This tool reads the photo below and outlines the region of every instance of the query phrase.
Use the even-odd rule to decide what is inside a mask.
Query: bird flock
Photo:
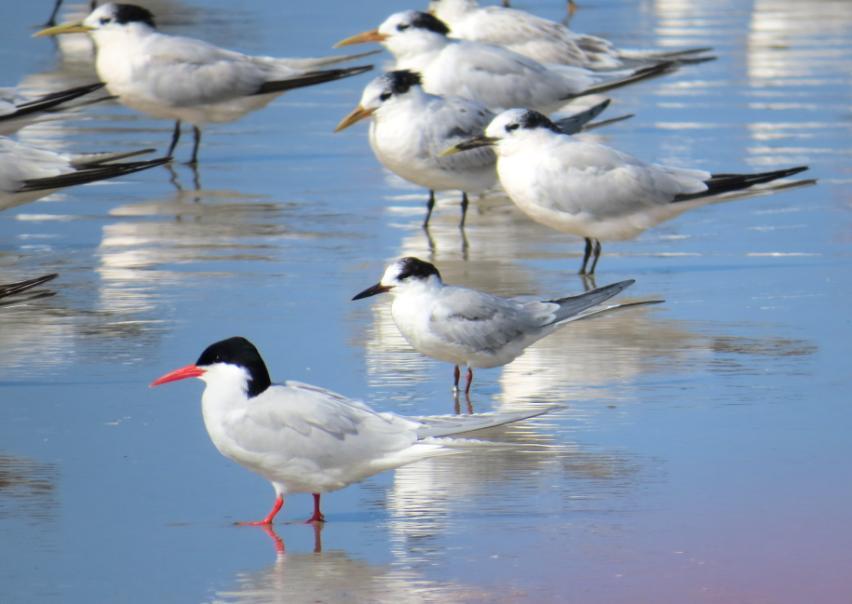
[[[715,60],[708,47],[666,51],[621,49],[607,39],[574,32],[566,26],[507,6],[479,6],[475,0],[431,0],[426,9],[395,12],[372,29],[340,40],[334,47],[378,43],[392,55],[393,66],[367,83],[354,109],[337,123],[336,133],[369,118],[369,144],[377,160],[389,171],[429,191],[423,228],[428,229],[437,190],[461,192],[460,228],[464,230],[471,195],[504,194],[532,220],[585,240],[580,275],[595,274],[605,241],[630,239],[659,223],[707,203],[760,194],[813,182],[787,180],[808,168],[797,166],[757,173],[717,173],[651,163],[574,134],[631,117],[594,121],[611,103],[600,94]],[[199,164],[203,127],[233,121],[266,106],[284,92],[360,75],[374,68],[368,64],[338,66],[368,57],[375,51],[310,58],[282,58],[246,55],[195,39],[159,32],[155,15],[141,5],[91,2],[91,12],[80,21],[54,24],[62,0],[58,0],[48,25],[35,36],[87,35],[94,46],[98,82],[28,98],[13,89],[0,89],[0,211],[12,208],[68,187],[151,169],[173,161],[184,123],[191,126],[194,138],[189,164]],[[208,345],[196,362],[161,376],[152,386],[194,377],[205,381],[201,412],[212,442],[223,455],[266,478],[276,490],[273,508],[262,520],[245,524],[271,526],[288,493],[313,493],[314,511],[308,522],[323,522],[320,495],[416,460],[489,446],[489,442],[467,437],[472,432],[525,420],[549,411],[408,417],[379,411],[326,389],[296,382],[274,383],[256,346],[241,336]],[[474,369],[501,366],[513,361],[530,345],[568,323],[661,300],[606,304],[634,282],[627,280],[557,299],[534,301],[504,298],[462,286],[445,284],[436,266],[413,256],[392,261],[378,283],[355,295],[353,301],[389,292],[393,320],[404,337],[418,352],[453,365],[453,392],[458,396],[463,368],[467,370],[464,392],[469,402]],[[8,137],[20,129],[94,104],[113,101],[149,116],[175,123],[166,151],[154,159],[125,161],[154,149],[72,155],[34,148]],[[47,294],[37,288],[57,276],[53,274],[0,286],[0,297],[30,300]]]

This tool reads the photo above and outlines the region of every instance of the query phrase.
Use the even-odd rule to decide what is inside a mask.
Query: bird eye
[[[105,25],[109,23],[111,18],[103,17],[99,19],[99,23],[102,25]]]
[[[408,24],[403,24],[405,23],[397,25],[397,30],[400,31],[404,31],[410,27],[410,25]]]
[[[381,96],[379,97],[381,101],[385,101],[391,98],[392,94],[389,92],[385,92],[379,95]]]
[[[520,125],[517,123],[512,123],[514,124],[510,124],[506,125],[505,130],[508,132],[518,129]]]

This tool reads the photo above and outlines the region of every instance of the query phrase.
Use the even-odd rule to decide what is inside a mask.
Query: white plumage
[[[0,135],[10,135],[25,127],[46,120],[64,118],[63,112],[72,108],[80,103],[79,99],[102,88],[104,84],[96,83],[53,92],[30,98],[21,94],[13,88],[0,88]]]
[[[154,381],[151,386],[191,377],[201,378],[206,385],[202,398],[202,411],[205,425],[213,443],[222,454],[270,481],[276,492],[276,504],[264,520],[247,524],[270,524],[283,504],[284,495],[295,493],[313,493],[315,505],[311,521],[324,521],[319,505],[321,493],[337,490],[377,473],[432,456],[454,453],[482,442],[442,438],[522,420],[544,412],[410,418],[387,412],[376,412],[364,404],[316,386],[290,381],[280,384],[272,384],[266,367],[256,348],[247,339],[235,337],[212,344],[201,355],[196,363],[171,372]]]
[[[391,15],[377,29],[361,33],[341,41],[338,46],[367,42],[381,42],[395,57],[395,69],[407,69],[421,74],[424,89],[433,94],[464,97],[476,100],[493,109],[517,107],[530,107],[549,114],[576,97],[600,92],[666,73],[675,67],[670,63],[662,63],[646,68],[602,74],[577,67],[562,65],[544,65],[500,46],[470,41],[449,39],[447,26],[430,14],[414,11],[405,11]]]
[[[465,287],[445,285],[434,265],[413,257],[407,257],[396,261],[388,267],[379,283],[357,294],[355,300],[386,292],[393,295],[392,314],[393,320],[404,337],[420,353],[455,365],[454,385],[457,390],[460,377],[459,367],[468,366],[466,394],[470,389],[473,376],[471,368],[487,368],[505,365],[519,356],[527,347],[566,323],[585,318],[623,306],[615,305],[603,308],[598,306],[633,283],[629,280],[596,289],[576,296],[544,301],[528,301],[501,297]]]
[[[646,229],[692,208],[708,203],[723,194],[735,192],[807,170],[805,166],[754,174],[715,174],[705,171],[646,163],[628,154],[600,144],[582,141],[566,135],[544,115],[531,110],[513,109],[499,114],[485,130],[485,136],[457,145],[460,151],[489,145],[497,151],[497,172],[503,188],[515,204],[534,220],[558,230],[584,237],[586,241],[586,252],[580,273],[585,273],[588,260],[593,252],[595,257],[589,273],[593,273],[599,256],[601,240],[620,240],[634,237]]]
[[[669,59],[684,59],[692,61],[691,56],[708,51],[709,47],[674,51],[626,51],[618,49],[611,41],[595,36],[576,33],[560,23],[539,17],[525,11],[497,6],[480,7],[476,0],[430,0],[429,11],[450,27],[450,37],[499,45],[544,64],[556,64],[571,65],[596,70],[608,70],[621,68],[629,65],[650,64]]]
[[[145,9],[134,5],[108,3],[98,7],[81,22],[66,24],[43,30],[38,35],[52,35],[88,31],[97,47],[96,68],[99,77],[122,104],[158,118],[177,120],[169,155],[173,151],[178,139],[180,121],[187,121],[195,127],[195,145],[191,162],[196,162],[201,125],[233,121],[250,112],[264,107],[285,91],[359,74],[372,68],[368,66],[341,69],[319,70],[324,66],[352,59],[363,55],[297,59],[251,56],[217,47],[200,40],[160,33],[154,27],[153,15]]]
[[[462,215],[460,227],[464,227],[469,194],[483,193],[497,185],[496,157],[491,149],[481,148],[459,153],[449,157],[440,155],[444,150],[456,143],[481,134],[495,114],[479,102],[461,97],[429,94],[422,89],[420,74],[406,70],[396,70],[377,77],[366,86],[358,106],[340,121],[335,131],[344,129],[366,117],[370,117],[369,142],[376,157],[385,167],[404,179],[430,190],[424,227],[428,227],[435,201],[434,191],[462,190]],[[556,122],[570,134],[582,130],[609,105],[607,100]]]
[[[141,161],[116,163],[117,160],[149,152],[151,149],[124,153],[63,154],[31,146],[0,136],[0,210],[12,208],[38,199],[66,187],[120,176],[167,163],[168,158]]]

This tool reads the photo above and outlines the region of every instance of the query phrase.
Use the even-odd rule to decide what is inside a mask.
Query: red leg
[[[458,389],[460,378],[460,370],[458,365],[457,364],[454,368],[454,391],[458,392],[459,387]]]
[[[324,516],[320,510],[320,501],[321,493],[313,493],[314,505],[314,511],[312,517],[305,522],[308,523],[325,522]]]
[[[276,499],[272,509],[266,517],[262,521],[242,522],[236,523],[243,526],[268,526],[272,524],[273,520],[282,507],[284,502],[283,496],[279,495]]]
[[[275,532],[271,524],[267,525],[262,525],[263,529],[275,543],[276,554],[285,554],[285,545],[282,539]]]

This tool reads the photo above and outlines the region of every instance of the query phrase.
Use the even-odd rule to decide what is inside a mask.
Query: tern
[[[450,29],[449,37],[499,45],[544,64],[557,64],[570,65],[596,70],[608,70],[643,64],[651,64],[666,60],[674,60],[682,63],[703,62],[714,58],[709,56],[695,57],[713,49],[705,47],[673,51],[635,51],[619,50],[611,41],[595,36],[575,33],[560,23],[539,17],[525,11],[497,6],[479,7],[476,0],[430,0],[429,12],[445,23]]]
[[[54,92],[34,98],[24,98],[13,89],[0,89],[0,135],[10,135],[27,126],[45,119],[56,118],[62,111],[72,107],[71,102],[102,88],[104,83],[94,83]]]
[[[569,322],[587,318],[612,310],[662,302],[657,300],[617,304],[604,307],[598,306],[633,284],[635,280],[627,280],[595,289],[582,294],[552,300],[532,301],[502,297],[469,288],[444,284],[437,268],[432,264],[414,257],[404,257],[388,266],[379,282],[354,296],[353,301],[388,292],[393,296],[391,311],[396,326],[412,347],[422,354],[454,365],[454,391],[458,392],[461,371],[459,367],[467,367],[465,394],[469,395],[473,377],[473,368],[490,368],[507,364],[522,354],[527,347]]]
[[[365,88],[358,106],[341,120],[335,131],[340,131],[367,117],[372,118],[369,130],[369,143],[376,157],[383,166],[404,179],[429,189],[426,217],[422,227],[428,227],[435,203],[435,191],[462,190],[460,229],[464,227],[470,194],[481,193],[493,188],[497,182],[496,157],[492,150],[483,148],[460,153],[451,157],[441,157],[440,153],[448,147],[482,133],[495,114],[481,103],[461,97],[433,95],[422,90],[420,74],[407,70],[396,70],[375,78]],[[609,99],[588,109],[558,121],[559,126],[569,133],[580,131],[609,105]]]
[[[160,33],[156,30],[153,13],[137,5],[108,3],[97,8],[81,21],[50,27],[37,32],[36,37],[83,32],[89,32],[97,49],[95,66],[99,77],[106,85],[107,90],[126,106],[158,118],[176,120],[168,155],[172,154],[179,140],[182,120],[193,125],[194,141],[191,164],[197,163],[202,126],[208,123],[230,122],[265,106],[285,91],[357,75],[373,68],[368,66],[323,70],[317,68],[365,55],[296,59],[251,56],[220,48],[199,40]]]
[[[476,100],[493,109],[504,109],[521,106],[531,107],[549,114],[576,97],[599,93],[670,72],[678,66],[672,62],[662,62],[651,66],[603,74],[576,67],[563,65],[544,65],[500,46],[450,38],[448,26],[431,14],[415,11],[406,11],[392,14],[378,28],[349,37],[337,43],[337,47],[369,42],[381,42],[396,58],[395,69],[408,69],[421,74],[424,89],[432,94],[460,96]]]
[[[533,412],[421,417],[407,417],[388,412],[377,412],[361,402],[352,400],[323,388],[293,381],[272,384],[266,365],[254,345],[243,337],[233,337],[215,343],[206,348],[195,363],[170,372],[152,382],[151,387],[196,376],[206,383],[202,398],[202,414],[207,431],[215,447],[226,457],[262,476],[272,483],[276,496],[273,508],[263,520],[240,524],[270,526],[283,505],[285,496],[294,493],[313,493],[314,511],[308,522],[324,522],[320,507],[321,494],[338,490],[380,472],[434,456],[456,453],[485,442],[447,437],[524,420],[548,412],[551,408]]]
[[[128,152],[76,154],[63,154],[31,146],[0,136],[0,210],[12,208],[38,199],[66,187],[122,176],[164,164],[170,161],[168,157],[142,161],[116,162],[119,160],[154,151],[150,149]]]
[[[751,174],[712,174],[706,171],[646,163],[628,154],[600,144],[581,141],[565,134],[550,120],[539,112],[523,109],[511,109],[499,114],[486,129],[484,135],[463,142],[445,151],[446,155],[483,147],[492,147],[497,153],[497,172],[501,184],[512,201],[533,220],[559,230],[585,238],[585,251],[579,274],[594,274],[601,251],[601,240],[628,240],[660,222],[673,218],[687,210],[734,197],[746,189],[755,194],[773,191],[790,185],[762,189],[753,187],[797,174],[808,169],[804,166]],[[814,180],[798,181],[792,185],[813,184]],[[587,272],[588,260],[593,257],[591,266]]]

